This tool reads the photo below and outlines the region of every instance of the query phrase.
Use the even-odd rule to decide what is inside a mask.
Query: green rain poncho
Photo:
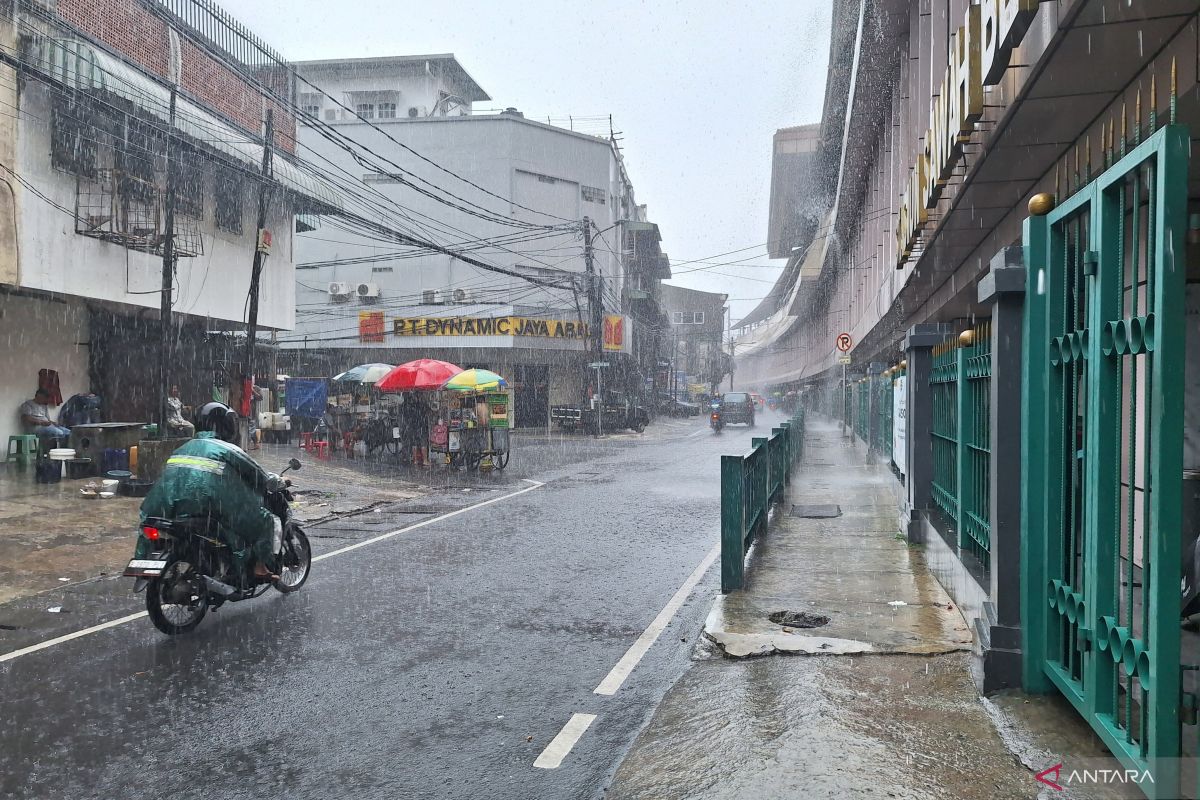
[[[252,554],[268,567],[274,566],[273,535],[276,517],[262,504],[269,475],[237,446],[203,434],[179,447],[169,458],[162,474],[142,503],[140,513],[143,523],[149,516],[174,519],[211,516],[217,523],[220,536],[230,547],[239,567]],[[139,551],[146,543],[144,539],[139,541]]]

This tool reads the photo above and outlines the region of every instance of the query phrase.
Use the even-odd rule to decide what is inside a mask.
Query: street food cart
[[[431,436],[431,450],[442,454],[450,466],[463,466],[472,471],[479,469],[503,470],[508,465],[511,451],[509,435],[512,403],[509,393],[501,390],[469,391],[446,389],[439,396],[439,422]]]

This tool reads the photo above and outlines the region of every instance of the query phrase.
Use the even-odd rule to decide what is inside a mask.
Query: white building
[[[654,272],[665,272],[656,226],[646,223],[644,208],[637,206],[619,155],[609,141],[527,119],[513,109],[497,114],[471,114],[470,102],[489,98],[450,55],[300,62],[301,96],[310,113],[377,158],[386,168],[370,170],[321,131],[301,126],[300,143],[332,172],[360,182],[369,202],[359,213],[471,257],[519,275],[499,274],[439,252],[402,245],[381,236],[350,230],[336,218],[322,218],[317,229],[297,236],[297,330],[281,338],[291,374],[331,374],[366,360],[398,363],[423,356],[497,370],[515,384],[517,424],[545,424],[550,403],[578,402],[587,374],[589,317],[581,220],[588,217],[599,232],[594,241],[595,270],[604,282],[604,314],[621,315],[646,287],[636,264],[652,264]],[[633,348],[634,326],[621,322],[622,338],[607,347],[628,354]],[[521,326],[483,321],[509,318],[546,320],[555,324]]]
[[[103,395],[109,420],[155,421],[160,396],[157,360],[165,225],[167,142],[177,178],[174,191],[176,264],[173,297],[177,370],[170,377],[183,386],[187,402],[203,400],[228,363],[211,345],[210,331],[239,329],[243,323],[257,230],[256,207],[262,152],[263,89],[240,77],[230,55],[204,45],[205,20],[188,23],[133,0],[99,0],[91,5],[62,4],[57,18],[16,11],[0,18],[0,33],[9,56],[0,67],[0,101],[17,112],[0,116],[0,306],[0,442],[21,429],[16,407],[34,393],[41,368],[57,371],[63,398],[89,389]],[[275,239],[262,276],[258,324],[265,330],[290,328],[294,323],[293,219],[296,212],[328,211],[338,205],[331,192],[287,160],[296,122],[281,107],[273,120],[278,134],[266,226]],[[102,19],[124,18],[141,31],[135,42]],[[229,19],[208,19],[246,41],[258,42]],[[177,90],[176,113],[169,112],[172,84]]]

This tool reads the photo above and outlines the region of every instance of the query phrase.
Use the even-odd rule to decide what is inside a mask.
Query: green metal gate
[[[1044,217],[1029,217],[1025,229],[1026,261],[1029,270],[1024,341],[1022,591],[1026,688],[1060,690],[1129,770],[1150,771],[1154,780],[1140,785],[1150,797],[1179,797],[1181,677],[1180,653],[1181,507],[1185,249],[1189,139],[1186,127],[1171,125],[1158,131]]]

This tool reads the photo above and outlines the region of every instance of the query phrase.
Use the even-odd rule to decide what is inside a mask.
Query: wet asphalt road
[[[765,414],[754,433],[738,425],[714,437],[700,418],[644,438],[532,444],[488,505],[431,521],[397,536],[320,561],[302,592],[225,606],[187,637],[164,638],[143,618],[0,664],[0,798],[114,798],[156,796],[211,798],[579,798],[600,796],[634,737],[686,666],[719,578],[712,569],[614,697],[592,692],[718,541],[719,454],[746,450],[750,437],[767,429]],[[575,712],[597,716],[558,769],[537,769],[532,763]],[[334,538],[314,544],[318,555],[345,543]]]

